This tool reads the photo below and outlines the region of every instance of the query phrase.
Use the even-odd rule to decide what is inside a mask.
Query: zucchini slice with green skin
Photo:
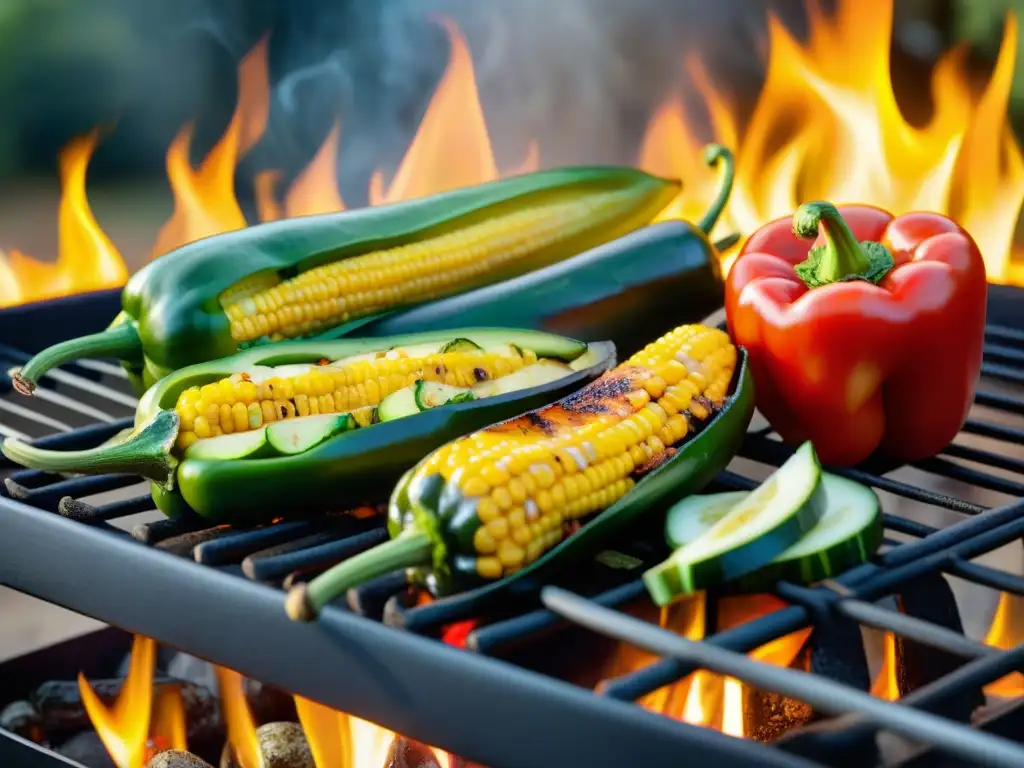
[[[482,347],[468,339],[462,338],[456,338],[441,347],[440,353],[467,352],[473,352],[482,351]]]
[[[766,591],[779,581],[808,584],[832,577],[869,560],[881,544],[884,532],[880,500],[872,489],[851,480],[823,472],[821,481],[825,495],[825,512],[813,529],[766,565],[726,585],[728,591],[751,592]],[[727,514],[731,508],[748,496],[746,491],[689,497],[669,510],[665,535],[673,547],[682,547],[697,539]]]
[[[419,411],[447,404],[460,396],[469,395],[469,398],[464,397],[456,402],[462,402],[476,398],[468,388],[452,386],[437,382],[417,381],[413,386],[414,401]]]
[[[826,504],[820,465],[811,443],[806,441],[782,466],[701,535],[674,552],[669,558],[645,572],[643,580],[655,604],[663,606],[682,596],[740,578],[757,570],[795,544],[816,525],[825,512]]]

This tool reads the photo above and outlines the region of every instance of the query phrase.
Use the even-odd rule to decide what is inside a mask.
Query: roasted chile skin
[[[699,321],[723,305],[724,289],[719,253],[699,228],[686,221],[673,220],[653,224],[582,254],[499,285],[491,285],[451,297],[385,315],[355,330],[352,335],[380,337],[422,330],[449,329],[467,325],[498,325],[541,330],[587,341],[613,340],[621,357],[629,356],[654,338],[683,323]]]
[[[118,322],[132,322],[140,335],[145,356],[146,385],[185,365],[228,356],[239,350],[217,296],[244,278],[273,271],[287,277],[331,261],[443,233],[446,225],[461,217],[492,216],[521,204],[527,196],[532,204],[550,194],[573,194],[572,190],[618,189],[635,188],[637,195],[632,215],[623,214],[617,226],[609,225],[570,246],[572,250],[589,248],[644,224],[677,193],[679,184],[631,169],[593,167],[545,171],[403,203],[268,223],[197,241],[153,261],[130,278],[123,292],[123,315]]]
[[[729,330],[736,343],[747,348],[757,388],[757,406],[783,438],[794,445],[810,438],[824,464],[849,465],[863,461],[876,450],[908,462],[937,454],[956,436],[970,408],[981,367],[987,287],[984,262],[971,236],[955,222],[938,214],[918,212],[897,217],[874,206],[850,205],[837,209],[858,241],[880,242],[888,248],[896,265],[876,285],[859,279],[809,289],[793,269],[808,257],[810,241],[793,235],[791,217],[780,218],[757,231],[744,246],[726,281],[726,306]],[[826,239],[820,234],[814,245],[824,245]]]

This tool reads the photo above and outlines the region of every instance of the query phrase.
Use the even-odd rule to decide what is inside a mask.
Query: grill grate
[[[387,576],[349,594],[349,605],[329,607],[316,625],[294,625],[283,616],[282,589],[386,538],[379,517],[330,516],[241,530],[159,518],[139,478],[125,475],[69,479],[1,464],[9,500],[0,500],[7,535],[0,536],[0,582],[182,649],[490,765],[620,764],[642,751],[645,764],[677,759],[680,752],[729,765],[834,765],[854,754],[878,762],[874,734],[881,727],[926,745],[912,760],[944,759],[946,764],[1021,765],[1024,747],[989,733],[1012,733],[1024,720],[1024,700],[982,724],[967,725],[984,685],[1024,666],[1024,646],[1005,652],[966,638],[945,575],[1016,595],[1024,595],[1024,578],[972,560],[1022,538],[1024,528],[1024,332],[1010,326],[1020,291],[992,287],[982,389],[961,437],[940,456],[907,467],[877,463],[837,472],[883,491],[887,544],[874,560],[814,589],[781,583],[775,593],[789,606],[695,642],[628,616],[626,609],[645,593],[638,573],[600,560],[544,590],[540,597],[486,617],[475,615],[456,597],[423,605],[410,604],[402,577]],[[0,397],[0,434],[36,437],[39,445],[62,449],[91,446],[130,426],[135,400],[119,367],[91,360],[46,376],[36,403],[4,391]],[[700,667],[739,678],[756,688],[796,696],[831,718],[788,733],[769,747],[683,724],[636,707],[634,701]],[[662,657],[644,669],[604,681],[599,694],[508,664],[517,653],[580,627],[633,643]],[[864,694],[867,677],[859,626],[888,630],[923,653],[931,674],[894,704]],[[0,336],[34,349],[53,341],[42,328],[82,327],[80,320],[111,317],[117,305],[109,292],[0,314]],[[823,665],[813,653],[810,674],[750,661],[745,654],[782,636],[813,625],[812,647],[838,647],[853,637],[853,663]],[[764,427],[751,430],[735,462],[708,490],[749,490],[792,452]],[[635,563],[652,562],[666,554],[657,527],[618,549]],[[466,654],[436,641],[443,628],[468,619],[481,620],[465,637]],[[0,345],[0,365],[22,363],[24,352]],[[894,595],[900,596],[903,614],[874,603]],[[586,740],[567,736],[567,729],[586,728]],[[11,322],[34,330],[14,335]],[[384,629],[367,616],[406,631]],[[946,491],[926,490],[914,477]],[[930,605],[951,606],[944,617]]]

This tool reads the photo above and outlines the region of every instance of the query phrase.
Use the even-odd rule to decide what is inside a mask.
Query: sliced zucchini
[[[611,368],[615,366],[616,362],[615,354],[616,350],[614,343],[609,341],[597,342],[588,345],[588,350],[572,361],[568,366],[574,371],[581,371],[603,362],[607,362],[607,367]]]
[[[382,422],[407,417],[420,411],[415,398],[415,384],[394,391],[383,398],[377,407],[377,421]]]
[[[522,390],[556,381],[572,373],[572,369],[564,363],[552,360],[542,359],[530,365],[525,366],[517,371],[497,379],[484,381],[474,385],[471,389],[474,395],[479,398],[491,397],[516,391]]]
[[[452,386],[437,382],[424,381],[420,380],[413,385],[415,403],[419,410],[422,411],[452,402],[456,397],[462,397],[460,401],[465,401],[465,395],[469,395],[471,399],[476,399],[472,391],[466,388]]]
[[[649,593],[656,604],[663,606],[680,596],[732,581],[758,570],[794,544],[817,524],[824,513],[826,504],[819,461],[810,442],[805,442],[789,459],[760,485],[702,533],[675,551],[669,558],[645,572],[643,578]]]
[[[184,455],[185,459],[219,460],[234,460],[250,458],[258,458],[274,454],[269,444],[265,428],[252,431],[235,433],[202,439],[195,442],[187,448]]]
[[[735,506],[749,496],[749,491],[734,492],[705,495],[695,495],[684,499],[676,504],[669,510],[666,521],[666,541],[675,550],[686,545],[698,538],[719,521]]]
[[[514,344],[497,344],[486,347],[485,350],[488,354],[493,354],[508,357],[523,357],[523,352],[522,348]]]
[[[483,351],[483,348],[471,340],[463,338],[457,338],[440,347],[440,354],[460,352],[478,352]]]
[[[303,453],[329,438],[346,431],[357,428],[356,421],[350,413],[328,414],[302,417],[273,422],[266,427],[267,441],[277,454],[290,455]]]

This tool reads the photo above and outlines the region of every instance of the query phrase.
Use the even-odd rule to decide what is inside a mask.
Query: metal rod
[[[125,406],[134,410],[138,403],[137,398],[117,391],[109,387],[90,381],[86,378],[57,369],[48,371],[45,375],[58,382],[90,393],[102,398]]]
[[[985,586],[1019,595],[1024,595],[1024,577],[989,567],[979,563],[969,562],[957,557],[953,557],[944,569],[949,573]]]
[[[23,440],[28,440],[32,438],[29,435],[5,424],[0,423],[0,435]]]
[[[67,432],[73,429],[70,425],[46,415],[13,402],[7,399],[0,399],[0,409],[14,415],[51,428],[63,432]]]
[[[1019,459],[954,443],[942,450],[943,455],[961,459],[1017,473],[1024,475],[1024,461]]]
[[[80,367],[98,372],[105,375],[118,378],[127,379],[127,372],[120,366],[113,365],[99,360],[93,360],[83,359],[76,361],[75,364]]]
[[[38,387],[33,394],[33,396],[45,401],[99,421],[109,423],[113,422],[117,419],[112,415],[91,406],[78,402],[72,398],[55,391],[42,387]]]
[[[840,613],[863,624],[879,629],[888,630],[900,636],[967,658],[978,658],[1000,653],[997,649],[966,637],[944,627],[905,614],[852,598],[847,598],[837,602],[834,607]]]
[[[770,690],[802,701],[821,713],[839,714],[857,713],[877,727],[938,746],[951,753],[976,761],[983,759],[985,765],[1018,768],[1024,763],[1024,748],[1005,739],[980,732],[945,719],[876,698],[867,693],[836,683],[827,678],[798,670],[774,666],[701,642],[696,642],[620,613],[597,605],[570,592],[554,587],[544,587],[541,597],[547,607],[580,625],[651,652],[686,660],[714,672],[736,678],[760,689]]]
[[[1017,396],[1013,396],[1001,393],[982,391],[977,391],[975,397],[975,404],[981,406],[1018,414],[1024,414],[1024,398]]]

